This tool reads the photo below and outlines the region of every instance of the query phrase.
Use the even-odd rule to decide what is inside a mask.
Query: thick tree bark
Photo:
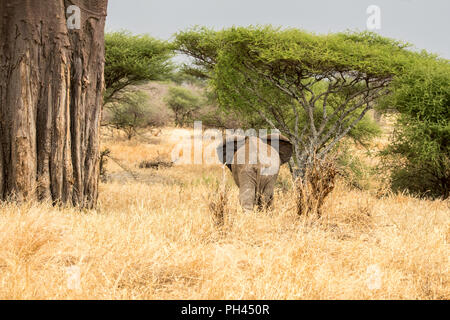
[[[104,27],[106,14],[107,0],[2,0],[0,4],[0,199],[26,200],[31,199],[45,200],[50,199],[53,203],[70,204],[87,208],[95,207],[98,195],[99,159],[99,129],[102,100],[104,61]],[[81,8],[81,20],[80,29],[68,29],[66,10],[71,4]]]

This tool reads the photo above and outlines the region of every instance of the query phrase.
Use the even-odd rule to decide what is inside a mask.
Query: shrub
[[[108,108],[112,114],[108,124],[113,126],[125,132],[129,140],[137,133],[137,129],[145,127],[151,124],[151,115],[152,115],[148,99],[149,99],[146,93],[142,91],[135,91],[131,92],[127,92],[123,94],[118,102],[113,102],[108,104]]]
[[[182,87],[171,87],[167,96],[165,100],[169,107],[175,114],[175,125],[182,127],[187,124],[193,121],[194,113],[204,104],[201,98],[190,90]]]
[[[406,190],[422,196],[449,198],[450,188],[450,65],[449,61],[422,54],[422,58],[417,60],[403,75],[394,81],[394,92],[392,96],[384,101],[381,107],[392,107],[400,112],[390,144],[382,153],[384,159],[383,167],[391,170],[391,184],[394,191]]]
[[[295,182],[296,200],[297,215],[306,215],[317,214],[320,218],[321,214],[321,208],[328,194],[334,189],[335,183],[335,179],[337,172],[334,159],[333,160],[328,157],[322,160],[320,160],[315,157],[313,159],[313,165],[307,168],[303,177],[298,177]]]

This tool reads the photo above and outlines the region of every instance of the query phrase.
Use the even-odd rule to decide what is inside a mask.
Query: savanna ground
[[[121,165],[110,159],[107,164],[108,179],[101,183],[98,210],[90,211],[53,207],[47,204],[2,204],[0,208],[0,299],[450,299],[449,272],[450,210],[448,202],[423,200],[405,195],[388,194],[380,198],[376,192],[352,189],[341,180],[325,202],[322,217],[298,217],[295,211],[295,199],[288,168],[282,167],[275,194],[274,211],[243,213],[238,203],[238,191],[228,171],[223,181],[223,169],[218,165],[177,166],[143,170],[138,166],[143,160],[170,159],[170,152],[177,141],[169,138],[174,130],[165,128],[160,136],[146,134],[130,140],[104,132],[102,144]],[[209,203],[222,195],[223,182],[229,188],[223,221],[211,214]],[[135,174],[124,171],[124,166]]]

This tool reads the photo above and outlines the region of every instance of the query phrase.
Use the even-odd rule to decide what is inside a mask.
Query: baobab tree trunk
[[[50,199],[53,203],[70,204],[87,208],[95,207],[98,195],[99,159],[99,130],[103,88],[104,54],[104,27],[106,14],[107,0],[2,0],[0,4],[0,199],[26,200],[31,199],[45,200]],[[67,8],[72,5],[80,9],[80,13],[66,14]],[[68,16],[72,20],[72,24],[67,23]]]

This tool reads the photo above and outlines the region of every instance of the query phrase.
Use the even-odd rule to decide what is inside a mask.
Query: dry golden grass
[[[105,139],[104,145],[112,149],[112,154],[143,178],[137,181],[121,173],[113,162],[108,162],[109,173],[117,175],[111,182],[102,183],[98,209],[94,211],[54,208],[47,204],[4,204],[0,206],[0,299],[450,299],[449,272],[450,210],[448,202],[420,200],[404,195],[392,195],[379,199],[367,192],[351,190],[340,181],[324,203],[321,218],[296,215],[293,195],[287,168],[283,168],[280,178],[283,186],[276,190],[274,211],[245,213],[238,206],[238,191],[227,171],[225,184],[230,187],[225,215],[220,225],[211,214],[210,201],[219,196],[223,170],[220,166],[178,166],[156,170],[138,168],[139,162],[161,156],[170,149],[162,137],[158,145]],[[80,272],[79,286],[73,285],[71,273],[74,268]],[[373,269],[379,278],[374,280]]]

